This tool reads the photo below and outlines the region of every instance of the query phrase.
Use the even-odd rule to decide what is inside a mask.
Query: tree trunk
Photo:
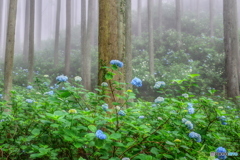
[[[34,62],[34,27],[35,11],[35,0],[30,0],[30,20],[29,37],[29,48],[28,65],[28,72],[29,70],[28,79],[28,84],[32,83],[33,82]]]
[[[210,0],[209,3],[209,14],[210,12],[209,17],[209,22],[210,32],[210,36],[213,37],[214,35],[213,21],[214,11],[214,7],[213,9],[214,4],[214,0]]]
[[[180,48],[181,44],[181,13],[182,15],[181,11],[182,13],[181,9],[181,5],[179,4],[181,4],[181,0],[177,0],[175,1],[176,3],[176,29],[178,33],[178,50]]]
[[[132,79],[132,37],[131,39],[132,34],[131,31],[132,33],[131,16],[131,0],[126,0],[126,24],[125,28],[126,32],[125,39],[126,37],[125,43],[126,41],[126,60],[125,58],[126,65],[125,69],[126,75],[126,83],[130,83]],[[131,88],[132,88],[132,84],[131,86],[130,84],[126,87]]]
[[[226,90],[227,88],[227,96],[232,98],[238,96],[239,96],[239,90],[238,69],[238,64],[239,62],[237,61],[239,57],[238,56],[238,40],[237,19],[237,1],[235,0],[224,0],[223,9],[224,29],[224,44],[226,57],[225,62],[225,68],[227,83]]]
[[[58,0],[57,3],[56,19],[56,23],[55,28],[56,26],[55,31],[55,38],[54,53],[54,65],[55,67],[58,65],[58,61],[59,53],[58,55],[59,49],[58,51],[59,47],[59,36],[60,22],[61,4],[61,0]]]
[[[86,0],[81,0],[81,55],[83,58],[86,54],[86,44],[87,34],[86,27],[87,29],[86,24]],[[82,59],[81,62],[81,77],[82,77],[86,76],[84,75],[85,73],[83,72],[85,65],[84,67],[84,63]]]
[[[28,55],[29,51],[28,52],[29,46],[29,26],[30,10],[30,0],[26,0],[25,11],[25,22],[24,37],[24,41],[23,56],[23,60],[25,63],[28,59]]]
[[[122,61],[124,60],[120,57],[124,57],[117,52],[120,50],[119,47],[119,35],[118,29],[119,27],[118,19],[119,20],[118,16],[118,12],[120,8],[118,0],[99,0],[99,52],[98,61],[99,65],[98,78],[98,83],[100,86],[102,82],[108,82],[112,92],[108,92],[108,96],[110,96],[110,98],[106,98],[105,101],[109,104],[111,109],[113,107],[112,102],[119,102],[119,99],[114,95],[119,94],[123,91],[120,91],[114,90],[112,85],[113,81],[123,82],[125,81],[124,76],[124,74],[119,74],[119,73],[115,71],[110,71],[115,73],[114,79],[110,81],[107,81],[105,76],[109,70],[105,68],[102,67],[106,66],[110,66],[110,61],[113,60],[118,60]],[[123,73],[124,73],[122,67],[118,69]],[[123,1],[121,0],[121,2],[125,2]]]
[[[94,0],[89,0],[88,3],[88,14],[87,31],[87,37],[86,42],[87,40],[86,49],[86,53],[85,51],[82,55],[82,66],[81,71],[82,69],[83,86],[88,90],[91,90],[91,47],[91,40],[93,32],[93,23],[94,17],[93,10],[95,9],[95,5]]]
[[[7,39],[5,56],[4,71],[4,99],[8,101],[10,97],[10,91],[12,88],[12,76],[13,66],[14,52],[15,34],[16,19],[17,7],[17,0],[10,0],[9,11],[8,16],[7,35]],[[6,111],[8,111],[7,109]]]
[[[42,25],[42,0],[37,0],[37,6],[36,4],[37,14],[37,21],[36,26],[37,30],[36,35],[36,47],[37,49],[41,49],[41,41]]]
[[[65,75],[69,75],[70,69],[70,59],[71,43],[71,1],[73,0],[67,0],[66,3],[66,34],[65,49],[65,66],[64,71]]]
[[[3,20],[4,20],[3,17],[3,1],[0,1],[0,58],[3,53],[2,51],[3,49],[3,45],[2,41],[3,39],[2,40],[3,36],[3,31],[2,33],[3,27],[3,23],[4,25]]]
[[[141,18],[142,14],[142,0],[138,0],[138,14],[137,19],[138,17],[137,26],[138,30],[136,31],[138,31],[137,35],[140,36],[141,36],[142,32],[142,21],[141,20],[142,16]]]
[[[154,44],[153,39],[153,17],[152,12],[153,4],[153,0],[148,0],[148,31],[149,37],[148,35],[149,40],[148,38],[149,55],[149,65],[150,75],[153,76],[154,76],[154,46],[153,42]]]

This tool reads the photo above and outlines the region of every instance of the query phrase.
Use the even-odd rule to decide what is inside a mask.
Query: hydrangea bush
[[[198,97],[188,91],[189,86],[182,90],[180,80],[171,84],[178,86],[180,89],[177,96],[168,94],[163,91],[168,89],[168,84],[163,88],[160,86],[157,99],[150,102],[138,99],[132,90],[122,91],[123,95],[117,95],[122,101],[122,103],[116,102],[109,104],[103,100],[107,96],[101,91],[111,92],[111,88],[107,85],[103,85],[96,88],[97,92],[89,92],[85,90],[79,81],[72,81],[71,83],[62,79],[58,86],[52,88],[44,83],[48,77],[43,77],[34,84],[34,89],[30,90],[25,87],[16,87],[16,91],[12,91],[11,107],[12,113],[10,114],[1,111],[0,118],[0,141],[0,150],[2,158],[9,159],[70,159],[89,160],[104,159],[113,160],[130,159],[137,160],[180,159],[178,160],[191,159],[195,160],[204,159],[212,159],[215,157],[209,157],[210,152],[215,152],[217,147],[222,146],[229,151],[235,152],[239,152],[239,138],[240,122],[234,105],[220,97],[213,96],[209,97],[203,96]],[[0,106],[2,111],[9,107],[9,103],[0,98]],[[143,84],[140,85],[141,79],[134,80],[132,84],[140,88]],[[189,113],[188,109],[194,107],[194,112]],[[228,121],[225,126],[220,123]],[[113,109],[107,106],[114,105]],[[223,152],[222,148],[216,151]],[[191,79],[187,82],[191,85]],[[52,94],[44,94],[51,91]],[[190,96],[184,96],[181,94],[187,94]]]

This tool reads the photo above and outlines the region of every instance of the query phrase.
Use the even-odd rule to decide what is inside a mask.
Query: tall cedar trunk
[[[142,10],[142,0],[138,0],[138,14],[137,19],[138,17],[137,26],[138,29],[137,32],[138,30],[137,35],[140,36],[141,36],[142,30],[142,20],[141,22],[142,18],[141,20],[142,16],[141,18],[142,14],[141,16]]]
[[[42,25],[42,0],[37,0],[37,6],[36,4],[37,9],[36,7],[37,13],[37,20],[36,31],[37,29],[36,36],[36,47],[37,49],[41,49],[41,41]]]
[[[182,15],[181,11],[181,7],[180,3],[181,5],[181,0],[176,0],[176,29],[178,33],[178,49],[181,45],[181,13]]]
[[[25,22],[24,37],[24,41],[23,56],[23,61],[25,61],[25,63],[28,59],[29,47],[29,26],[30,10],[30,0],[26,0],[25,11]]]
[[[209,14],[210,12],[209,17],[209,21],[210,35],[211,37],[214,36],[213,20],[214,12],[214,0],[210,0],[209,3]]]
[[[10,0],[9,11],[8,16],[7,35],[7,39],[5,56],[4,71],[4,98],[5,100],[9,100],[10,96],[10,91],[12,88],[12,76],[13,66],[14,52],[15,34],[16,17],[17,9],[17,0]]]
[[[87,35],[86,26],[86,0],[81,0],[81,56],[87,55],[86,54],[86,40],[87,36],[86,33]],[[83,65],[84,63],[82,61],[84,60],[81,60],[81,73],[81,77],[84,77],[84,73],[83,70],[85,66]]]
[[[3,25],[4,26],[3,33],[3,51],[7,50],[6,49],[6,44],[7,40],[6,42],[7,33],[6,35],[7,32],[8,18],[9,9],[10,1],[5,1],[5,7],[6,7],[5,11],[5,15]],[[3,54],[3,59],[5,59],[5,54]]]
[[[3,53],[2,50],[3,48],[2,39],[3,41],[2,37],[3,39],[3,34],[2,30],[3,26],[3,1],[0,1],[0,58]]]
[[[55,32],[55,37],[54,52],[54,66],[57,66],[58,64],[59,52],[58,48],[59,50],[59,38],[60,22],[61,4],[61,0],[58,0],[57,3],[56,17]]]
[[[28,72],[29,70],[28,78],[28,82],[29,84],[33,82],[33,78],[34,66],[34,26],[35,10],[35,0],[30,0],[30,18],[29,35],[29,47],[28,64]]]
[[[163,18],[162,13],[163,15],[162,8],[162,0],[159,0],[158,5],[158,17],[159,15],[158,22],[159,20],[160,33],[162,30],[162,16]]]
[[[93,11],[95,7],[95,5],[94,0],[89,0],[88,3],[88,14],[87,31],[87,37],[86,42],[87,40],[86,49],[86,53],[85,51],[82,55],[82,66],[81,71],[82,69],[83,87],[84,85],[85,89],[90,90],[91,88],[91,47],[91,40],[93,32],[93,22],[94,16]]]
[[[150,75],[153,76],[154,76],[154,51],[153,36],[153,17],[152,12],[153,4],[153,0],[148,0],[148,32],[149,36],[147,37],[149,37],[148,42],[149,52],[148,50],[149,54],[149,65]]]
[[[107,81],[105,77],[108,71],[106,68],[101,68],[105,66],[110,66],[110,61],[113,60],[118,60],[123,61],[123,56],[118,53],[119,49],[119,37],[119,26],[119,22],[118,24],[119,17],[118,12],[120,8],[119,1],[117,0],[99,0],[99,52],[98,61],[99,65],[98,78],[98,83],[100,86],[102,82],[108,82],[109,86],[112,90],[112,92],[108,92],[108,96],[110,96],[110,98],[106,98],[105,101],[109,104],[111,109],[113,107],[112,102],[120,102],[118,98],[114,95],[119,94],[121,94],[122,91],[113,90],[113,82],[114,81],[123,82],[125,81],[124,76],[124,74],[119,74],[118,72],[114,71],[113,71],[116,75],[115,74],[113,81],[110,81]],[[118,69],[123,73],[124,73],[122,68]],[[125,1],[121,0],[121,3]]]
[[[16,27],[15,36],[15,41],[18,43],[15,43],[15,51],[19,52],[21,49],[20,50],[21,46],[21,43],[20,45],[21,41],[21,27],[22,19],[21,14],[22,10],[21,5],[21,1],[18,1],[17,8],[18,8],[17,11],[16,24],[15,29]]]
[[[64,71],[65,75],[69,75],[70,69],[70,59],[71,43],[71,1],[73,0],[67,0],[66,3],[66,34],[65,49],[65,66]]]
[[[126,83],[129,83],[131,82],[132,76],[132,40],[131,35],[132,37],[131,31],[132,33],[131,16],[131,0],[126,0],[126,24],[125,28],[126,32],[125,39],[126,37],[125,43],[126,41],[126,58],[125,60],[126,66],[125,70],[126,74]],[[128,86],[128,88],[132,88],[130,84]]]
[[[223,5],[223,9],[224,29],[224,44],[226,57],[225,62],[225,68],[227,83],[226,90],[227,88],[227,95],[228,97],[232,97],[239,96],[239,90],[238,69],[238,43],[237,16],[237,1],[235,0],[230,0],[232,1],[227,0],[223,0],[224,4]]]
[[[93,45],[97,44],[95,42],[95,38],[97,27],[98,26],[97,23],[97,19],[98,15],[97,10],[97,6],[98,0],[94,0],[93,4],[94,2],[94,7],[92,13],[93,11],[93,21],[92,19],[93,23],[92,21],[93,28],[93,32],[91,36],[91,44]]]

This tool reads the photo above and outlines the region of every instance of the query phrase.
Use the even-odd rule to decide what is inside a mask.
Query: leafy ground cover
[[[159,79],[152,88],[159,94],[151,102],[136,98],[135,92],[139,91],[143,84],[140,78],[134,78],[132,82],[133,90],[121,90],[122,94],[116,95],[120,99],[122,103],[115,102],[112,104],[107,104],[104,100],[107,92],[117,89],[119,83],[110,80],[114,77],[108,76],[108,81],[104,83],[92,92],[86,91],[81,84],[81,77],[67,77],[63,75],[57,77],[53,80],[47,75],[43,75],[39,74],[35,82],[32,86],[15,86],[15,90],[12,91],[12,98],[9,103],[1,99],[0,104],[1,108],[0,121],[0,155],[2,159],[75,159],[84,160],[109,159],[113,160],[128,159],[154,160],[161,159],[176,159],[180,160],[189,159],[204,160],[209,159],[213,160],[218,157],[210,156],[210,152],[239,152],[240,136],[239,132],[240,128],[239,113],[235,105],[231,102],[213,94],[217,91],[213,89],[208,89],[208,95],[196,95],[191,92],[192,88],[196,87],[196,78],[200,75],[196,74],[191,74],[182,79],[174,80],[169,84],[164,82]],[[11,114],[2,111],[12,105]],[[111,69],[115,70],[123,65],[113,64]],[[219,160],[228,158],[219,156]],[[239,157],[230,157],[236,159]]]

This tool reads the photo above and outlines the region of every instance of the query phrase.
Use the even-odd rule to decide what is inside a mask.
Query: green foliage
[[[18,159],[105,159],[121,159],[124,157],[128,157],[132,159],[154,160],[161,159],[208,159],[210,153],[220,146],[224,146],[227,150],[237,152],[239,141],[239,117],[236,119],[237,111],[234,105],[223,99],[214,95],[215,90],[208,90],[212,98],[202,96],[197,98],[194,94],[190,92],[192,87],[196,87],[195,83],[200,74],[191,74],[183,79],[175,79],[171,85],[159,89],[158,94],[164,98],[164,102],[155,104],[151,102],[137,100],[134,93],[130,90],[126,91],[122,91],[124,96],[115,95],[124,100],[123,103],[113,102],[113,107],[105,110],[100,106],[105,103],[102,99],[106,92],[111,92],[117,89],[120,83],[114,82],[108,87],[100,87],[96,89],[98,93],[91,92],[84,90],[80,82],[75,82],[70,78],[70,82],[58,83],[53,90],[54,94],[52,95],[47,94],[49,87],[43,82],[51,82],[50,78],[39,75],[32,89],[28,90],[21,87],[15,87],[15,91],[12,91],[12,95],[11,103],[1,100],[0,129],[0,150],[3,158]],[[202,137],[202,142],[196,142],[187,135],[192,131],[199,133]],[[193,129],[189,130],[183,122],[182,124],[182,118],[186,118],[193,123]],[[100,128],[108,138],[105,139],[98,139],[95,134]],[[188,103],[192,103],[195,110],[194,114],[187,113],[187,107]],[[227,120],[227,125],[221,125],[218,117],[225,116]],[[11,114],[2,111],[11,105]],[[125,111],[125,117],[118,114],[119,110]],[[34,103],[28,103],[25,99],[33,99]],[[175,88],[175,93],[169,92],[169,88]],[[182,96],[182,93],[188,93],[189,97]],[[115,70],[114,65],[111,69]]]

